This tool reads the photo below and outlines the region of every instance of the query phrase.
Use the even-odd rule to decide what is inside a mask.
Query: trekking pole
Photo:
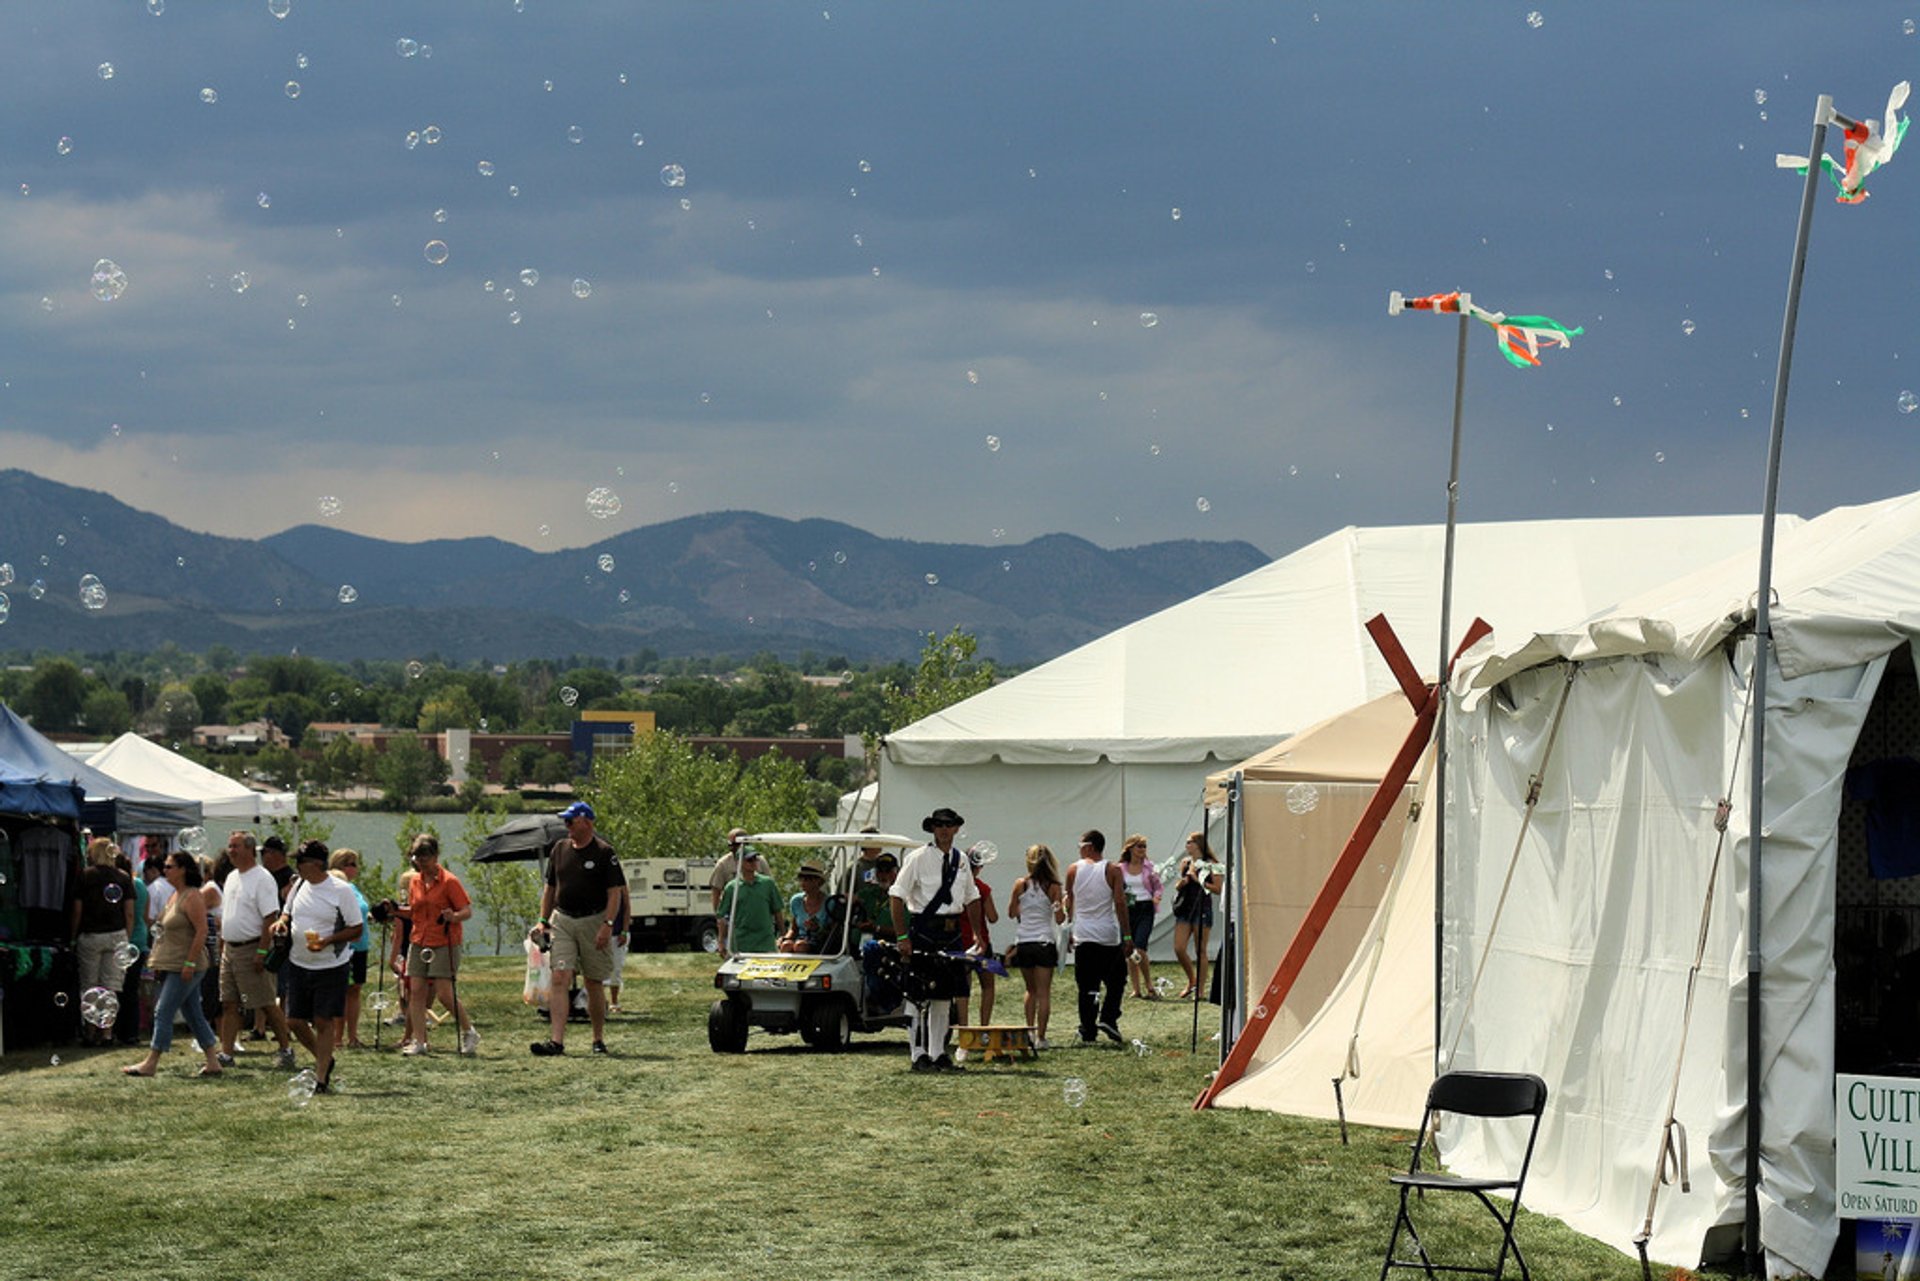
[[[378,962],[379,976],[376,1007],[374,1012],[376,1032],[375,1049],[377,1053],[381,1047],[381,1036],[385,1020],[385,1011],[384,982],[388,967],[388,921],[381,920],[381,944]]]

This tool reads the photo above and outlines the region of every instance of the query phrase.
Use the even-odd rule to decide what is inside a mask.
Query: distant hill
[[[788,521],[752,512],[715,512],[627,531],[588,547],[541,553],[490,537],[396,543],[308,524],[255,541],[193,533],[100,493],[0,470],[0,559],[14,568],[0,650],[146,650],[171,642],[192,651],[220,642],[243,653],[293,651],[335,659],[433,654],[455,661],[589,654],[614,657],[648,646],[666,655],[818,652],[858,659],[912,659],[927,632],[962,626],[980,637],[982,652],[1006,663],[1034,664],[1267,563],[1268,557],[1247,542],[1178,541],[1110,551],[1069,535],[1050,535],[1009,547],[888,540],[836,521]],[[108,594],[103,609],[85,609],[78,588],[82,574],[97,575]]]

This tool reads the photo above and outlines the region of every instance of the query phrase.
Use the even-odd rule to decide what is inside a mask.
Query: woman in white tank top
[[[1010,897],[1010,910],[1018,925],[1011,963],[1022,972],[1026,988],[1024,1013],[1027,1026],[1034,1027],[1038,1049],[1051,1048],[1047,1039],[1053,978],[1058,965],[1058,949],[1055,940],[1056,926],[1064,919],[1061,882],[1053,854],[1045,844],[1035,844],[1028,849],[1026,860],[1027,874],[1014,883]]]

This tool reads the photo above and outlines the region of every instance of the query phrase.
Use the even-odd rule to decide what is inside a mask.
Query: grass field
[[[1121,1029],[1151,1050],[1054,1049],[1033,1065],[970,1067],[958,1077],[908,1074],[903,1033],[857,1038],[850,1053],[830,1057],[756,1030],[743,1057],[711,1054],[704,1038],[712,968],[706,956],[637,954],[628,964],[627,1013],[611,1022],[607,1058],[589,1056],[578,1024],[563,1060],[533,1059],[526,1050],[542,1026],[520,1000],[520,965],[506,958],[470,961],[462,989],[486,1038],[476,1061],[453,1056],[445,1031],[429,1059],[401,1059],[388,1028],[383,1052],[348,1052],[335,1072],[339,1093],[297,1108],[261,1053],[214,1081],[190,1077],[197,1057],[183,1033],[155,1080],[122,1079],[131,1051],[34,1050],[0,1062],[0,1278],[258,1278],[287,1281],[375,1278],[1025,1278],[1374,1278],[1392,1214],[1385,1173],[1405,1165],[1407,1135],[1360,1129],[1345,1148],[1332,1125],[1264,1114],[1188,1109],[1215,1055],[1187,1053],[1190,1005],[1128,1002]],[[1639,1265],[1546,1219],[1524,1215],[1520,1233],[1535,1275],[1545,1281],[1631,1281]],[[1073,1036],[1071,979],[1063,975],[1056,994],[1055,1040]],[[1070,1076],[1087,1082],[1085,1107],[1067,1108],[1060,1086]]]

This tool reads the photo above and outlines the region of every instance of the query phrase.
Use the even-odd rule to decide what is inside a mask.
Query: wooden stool
[[[952,1027],[959,1049],[978,1055],[983,1062],[990,1062],[997,1057],[1012,1060],[1023,1054],[1029,1057],[1038,1057],[1035,1042],[1035,1028],[1022,1025],[974,1025]]]

